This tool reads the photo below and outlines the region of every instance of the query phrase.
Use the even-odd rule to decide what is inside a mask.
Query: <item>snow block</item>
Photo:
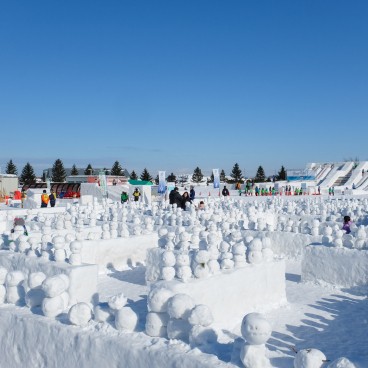
[[[337,248],[320,245],[313,246],[311,245],[304,249],[302,260],[302,273],[301,278],[303,282],[312,282],[321,284],[326,283],[339,287],[368,286],[368,250],[361,250],[345,248]]]
[[[27,257],[26,255],[18,253],[11,253],[7,251],[0,251],[0,267],[4,267],[10,271],[22,271],[27,280],[30,273],[39,272],[43,272],[47,277],[59,274],[66,274],[69,278],[70,284],[67,292],[69,293],[70,301],[69,300],[70,305],[80,302],[90,303],[95,301],[94,299],[97,294],[98,270],[98,266],[90,264],[83,264],[79,266],[73,266],[65,262],[58,262],[46,261],[39,258]]]
[[[213,315],[215,325],[221,328],[232,329],[241,321],[245,314],[256,311],[261,312],[265,312],[274,308],[278,307],[287,303],[285,288],[285,263],[283,259],[269,263],[253,264],[248,264],[242,268],[224,271],[223,272],[204,279],[198,279],[190,278],[188,282],[184,283],[177,279],[170,281],[159,281],[151,285],[152,289],[162,287],[171,290],[174,294],[183,293],[191,296],[196,304],[203,304],[209,307]]]

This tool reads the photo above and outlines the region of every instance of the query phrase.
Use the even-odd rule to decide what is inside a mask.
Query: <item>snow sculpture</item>
[[[343,239],[344,231],[342,230],[338,230],[336,231],[335,232],[335,236],[332,242],[332,245],[335,247],[342,248],[343,246]]]
[[[357,368],[351,361],[344,357],[342,357],[337,359],[330,364],[329,363],[328,368]]]
[[[160,228],[158,231],[158,247],[163,248],[165,248],[167,240],[167,238],[168,230],[165,228]]]
[[[274,253],[272,249],[271,248],[271,239],[268,237],[264,237],[262,240],[262,257],[264,261],[268,262],[272,262],[274,257]]]
[[[175,274],[176,272],[174,267],[176,262],[176,260],[174,252],[172,251],[167,250],[162,253],[161,258],[161,278],[164,280],[171,280],[175,278]]]
[[[178,253],[176,256],[176,277],[180,279],[185,282],[192,277],[192,271],[190,265],[190,259],[189,254],[185,253]]]
[[[247,248],[244,244],[243,242],[237,242],[232,248],[234,263],[234,265],[236,268],[243,267],[246,265],[246,252]]]
[[[174,250],[175,246],[174,241],[173,241],[175,237],[175,233],[173,232],[168,232],[166,236],[166,242],[165,249],[168,250]]]
[[[23,285],[24,276],[22,272],[20,271],[10,271],[6,276],[6,299],[7,303],[16,304],[22,304],[24,300],[25,292]]]
[[[6,281],[6,277],[8,272],[6,268],[2,267],[0,267],[0,305],[4,303],[6,298],[6,289],[4,285]]]
[[[330,245],[331,244],[333,240],[332,235],[332,231],[333,231],[331,227],[330,226],[326,226],[323,232],[322,241],[322,243],[326,245]]]
[[[110,231],[111,237],[112,239],[116,239],[118,237],[118,233],[117,228],[118,230],[118,224],[116,220],[112,222],[111,221],[110,227]]]
[[[220,255],[220,259],[221,269],[232,269],[234,266],[234,261],[232,260],[233,256],[233,255],[230,251],[230,244],[225,241],[221,241],[219,248],[221,253]]]
[[[42,284],[45,279],[46,279],[46,275],[42,272],[37,272],[33,273],[30,273],[28,277],[28,285],[29,289],[27,293],[26,294],[25,299],[26,305],[30,308],[36,307],[40,307],[45,296],[45,294],[42,288]]]
[[[250,243],[248,249],[248,259],[249,263],[253,264],[257,264],[262,262],[263,259],[262,254],[262,240],[258,238],[254,238]]]
[[[190,238],[188,233],[184,231],[180,233],[179,238],[180,240],[177,246],[177,249],[181,251],[185,251],[189,250],[190,243],[189,242],[189,238]]]
[[[87,303],[82,302],[76,304],[71,307],[68,313],[68,318],[71,324],[79,326],[87,326],[89,322],[92,318],[92,311],[90,307]]]
[[[20,235],[18,238],[18,251],[22,253],[26,253],[30,247],[30,244],[28,242],[28,236],[24,235]]]
[[[102,239],[105,239],[106,240],[111,238],[110,229],[109,224],[108,223],[104,223],[102,226]]]
[[[198,249],[199,247],[200,237],[199,239],[200,228],[198,226],[194,226],[192,229],[192,235],[190,241],[191,245],[190,246],[191,249]]]
[[[360,225],[356,233],[356,240],[354,246],[357,249],[362,249],[365,247],[367,234],[366,233],[363,225]]]
[[[326,357],[320,350],[316,349],[303,349],[298,351],[295,357],[294,362],[294,368],[322,368],[324,364],[327,360],[326,361]]]
[[[69,263],[74,266],[83,264],[82,263],[82,257],[81,255],[82,243],[76,240],[71,242],[69,247],[70,247],[71,254],[69,257]]]
[[[168,300],[168,313],[170,317],[167,326],[167,335],[169,339],[179,339],[185,341],[189,340],[190,325],[188,321],[191,311],[194,308],[195,304],[192,298],[185,294],[176,294]]]
[[[208,276],[210,271],[207,264],[210,258],[210,253],[206,250],[201,250],[197,251],[194,257],[194,261],[192,264],[193,273],[196,278],[204,278]]]
[[[241,332],[243,337],[246,341],[241,348],[240,359],[246,368],[270,368],[272,367],[268,358],[266,357],[267,351],[265,344],[271,335],[271,326],[261,313],[248,313],[243,319],[241,327]]]
[[[138,315],[129,307],[125,307],[126,301],[127,303],[127,298],[122,294],[117,296],[110,298],[108,302],[110,308],[114,311],[114,315],[115,319],[114,321],[116,329],[120,331],[131,332],[135,330],[137,326],[138,322]]]
[[[27,256],[32,257],[37,257],[38,255],[37,249],[36,249],[38,245],[38,241],[37,238],[33,237],[32,237],[28,240],[30,247],[27,251]]]
[[[66,292],[69,287],[69,277],[64,274],[60,274],[45,279],[42,284],[42,289],[44,292],[46,297],[43,300],[42,304],[42,308],[43,314],[47,317],[53,318],[57,316],[63,312],[67,308],[69,301],[69,294]]]
[[[52,239],[50,234],[44,234],[43,236],[42,234],[41,245],[41,255],[42,259],[46,260],[50,260],[51,256],[51,247],[52,247],[51,243]]]
[[[65,246],[65,241],[64,237],[60,236],[57,236],[53,238],[54,256],[54,260],[57,262],[64,262],[66,257],[66,252],[64,248]]]

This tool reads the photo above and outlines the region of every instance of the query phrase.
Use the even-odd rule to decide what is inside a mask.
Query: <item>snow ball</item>
[[[166,328],[169,320],[169,316],[167,313],[163,313],[149,312],[146,317],[146,321],[145,328],[146,334],[153,337],[165,337],[167,334],[167,330]]]
[[[168,306],[167,310],[171,318],[180,319],[187,319],[195,305],[195,303],[193,299],[188,295],[186,294],[180,293],[175,295],[168,300]]]
[[[188,254],[182,253],[178,253],[176,257],[176,265],[179,266],[189,266],[190,262],[190,259]]]
[[[6,274],[6,286],[9,287],[16,286],[20,284],[24,279],[24,276],[22,272],[20,271],[12,271]]]
[[[8,272],[6,268],[2,267],[0,267],[0,285],[6,284],[5,283],[6,277]]]
[[[204,278],[208,277],[208,276],[210,272],[209,267],[204,263],[200,263],[196,265],[193,270],[193,273],[196,278]]]
[[[62,313],[66,307],[65,304],[66,304],[66,300],[63,294],[68,293],[64,293],[53,297],[45,297],[42,302],[42,310],[43,314],[47,317],[53,318],[57,316]]]
[[[208,262],[210,258],[210,255],[208,251],[204,250],[200,250],[196,253],[195,257],[195,261],[199,264],[204,264]]]
[[[247,342],[248,344],[252,345],[256,345],[265,344],[268,339],[270,338],[272,330],[270,323],[266,320],[262,314],[258,313],[249,313],[243,318],[241,328],[241,332],[243,337]]]
[[[57,296],[61,294],[68,289],[69,285],[69,280],[68,276],[63,274],[59,274],[45,279],[42,284],[42,288],[44,291],[46,296],[51,298]]]
[[[163,267],[161,271],[161,278],[164,280],[169,281],[174,279],[175,277],[176,272],[174,267]]]
[[[109,307],[113,310],[118,310],[122,308],[126,305],[127,301],[127,296],[126,298],[122,292],[121,294],[113,296],[108,299],[108,303]]]
[[[194,307],[190,313],[188,320],[191,325],[200,325],[206,327],[213,323],[213,317],[212,313],[210,309],[207,305],[199,304]]]
[[[29,288],[33,289],[34,288],[40,287],[45,279],[46,279],[46,275],[42,272],[33,272],[35,273],[30,273],[28,279],[28,284]]]
[[[185,281],[189,280],[192,276],[192,271],[190,267],[188,266],[182,266],[178,267],[176,272],[177,278],[181,279],[181,280]]]
[[[189,341],[189,334],[191,327],[191,326],[188,322],[188,321],[181,319],[170,319],[167,326],[167,335],[169,339],[176,339],[181,340],[187,342]]]
[[[323,352],[317,349],[301,349],[296,355],[294,361],[294,368],[322,368],[324,364],[324,361],[326,361],[326,357]]]
[[[82,243],[79,241],[76,240],[71,242],[69,248],[70,246],[70,251],[73,253],[79,253],[82,247]]]
[[[148,310],[154,312],[167,312],[168,304],[168,300],[173,296],[173,292],[165,288],[154,288],[149,292],[148,297]]]
[[[165,266],[171,267],[175,265],[176,261],[176,258],[174,252],[168,250],[162,253],[162,265]]]
[[[229,243],[225,241],[221,241],[220,245],[219,246],[220,251],[223,252],[228,252],[230,247],[230,244]]]
[[[248,235],[249,236],[246,236],[244,240],[245,240],[246,244],[249,244],[254,238],[252,236]]]
[[[138,315],[129,307],[124,307],[120,309],[119,309],[115,315],[115,328],[121,331],[127,331],[131,332],[135,330],[137,326],[138,322]]]
[[[258,238],[256,238],[252,240],[249,245],[249,250],[254,251],[261,251],[262,249],[262,240]]]
[[[76,304],[71,307],[68,313],[68,317],[70,322],[74,325],[81,326],[86,326],[92,318],[92,311],[90,307],[87,303],[82,302]]]
[[[238,255],[244,255],[246,251],[247,248],[246,247],[243,243],[238,243],[234,245],[232,249],[233,254]]]
[[[65,244],[65,240],[64,237],[60,236],[57,236],[52,239],[52,242],[55,249],[60,249],[64,248]]]
[[[194,347],[194,346],[209,345],[215,344],[217,341],[218,336],[216,332],[211,328],[207,328],[199,325],[196,325],[191,328],[189,335],[189,341],[191,346]]]

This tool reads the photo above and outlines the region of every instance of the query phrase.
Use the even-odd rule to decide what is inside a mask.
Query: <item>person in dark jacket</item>
[[[227,196],[229,196],[229,191],[225,185],[222,191],[222,195],[226,197]]]
[[[52,189],[51,192],[49,196],[50,203],[51,207],[55,207],[56,201],[56,195],[54,191]]]
[[[191,186],[190,189],[190,200],[193,202],[195,198],[195,193],[194,186]]]
[[[188,192],[186,191],[185,191],[182,196],[182,202],[181,206],[185,211],[186,207],[187,202],[192,203],[192,201],[190,197]]]
[[[182,197],[179,192],[177,187],[176,187],[170,192],[169,197],[169,201],[170,205],[176,204],[178,208],[182,206]]]

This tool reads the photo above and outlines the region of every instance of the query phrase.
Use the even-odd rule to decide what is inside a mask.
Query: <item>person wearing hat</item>
[[[47,207],[50,199],[49,200],[49,196],[46,192],[46,190],[43,190],[43,192],[41,196],[41,208]]]
[[[135,188],[135,191],[133,193],[134,201],[138,201],[141,194],[140,193],[138,189],[139,188]]]

